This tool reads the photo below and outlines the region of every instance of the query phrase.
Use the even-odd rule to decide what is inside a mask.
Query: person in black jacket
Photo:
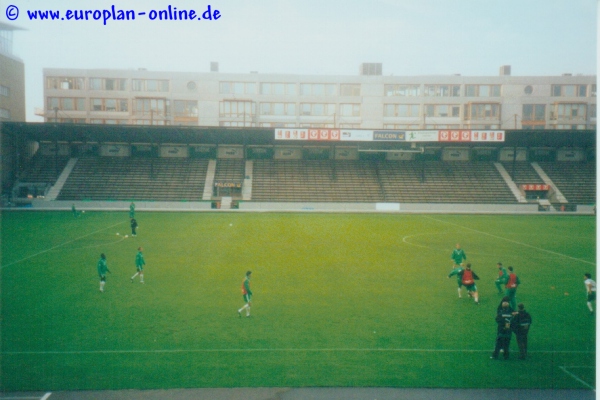
[[[526,311],[523,303],[519,303],[517,307],[518,307],[518,311],[513,313],[512,326],[512,330],[514,331],[517,342],[519,349],[519,359],[525,360],[527,356],[527,346],[528,334],[530,326],[532,322],[532,318],[530,314]]]
[[[503,356],[506,361],[509,357],[509,347],[512,334],[511,325],[514,310],[510,306],[508,302],[504,301],[501,308],[498,312],[496,317],[497,329],[497,334],[494,352],[490,358],[494,359],[498,359],[500,351],[503,351]]]
[[[135,237],[136,235],[136,230],[138,226],[138,224],[135,218],[131,218],[130,225],[131,225],[132,235],[133,236]]]

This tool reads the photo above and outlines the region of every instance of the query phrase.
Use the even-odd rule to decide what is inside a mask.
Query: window
[[[133,100],[134,108],[134,113],[137,115],[148,115],[152,117],[162,117],[170,115],[170,101],[163,98],[139,98]]]
[[[589,112],[590,118],[597,118],[597,105],[595,104],[591,104],[589,107]]]
[[[424,94],[425,96],[434,97],[460,97],[460,85],[425,85],[425,89]]]
[[[551,95],[554,97],[587,97],[587,85],[551,85]]]
[[[112,124],[116,125],[123,124],[127,124],[127,120],[109,119],[90,119],[90,123],[93,124],[108,124],[106,125]]]
[[[0,96],[9,97],[10,95],[10,88],[6,86],[2,85],[0,85]]]
[[[417,124],[384,124],[383,128],[386,129],[419,129],[421,125]]]
[[[340,115],[343,116],[356,117],[360,116],[360,104],[340,104]]]
[[[428,117],[460,117],[460,105],[425,105],[425,115]]]
[[[236,94],[234,95],[241,94],[239,95],[248,94],[256,94],[256,84],[252,82],[220,82],[220,94]]]
[[[93,98],[90,100],[91,104],[91,111],[111,111],[128,112],[128,99],[111,99]]]
[[[384,117],[419,117],[419,105],[415,104],[411,104],[407,105],[403,104],[384,104]]]
[[[420,96],[420,85],[413,85],[391,84],[385,84],[384,87],[384,92],[385,96],[394,96],[411,97]]]
[[[560,125],[555,125],[556,129],[561,129],[578,130],[582,130],[586,129],[586,125],[584,124],[574,124],[570,125],[558,124]]]
[[[499,97],[501,94],[501,85],[465,85],[465,97]]]
[[[132,90],[135,91],[161,92],[169,92],[169,80],[141,79],[132,79]]]
[[[340,95],[343,96],[360,96],[360,92],[361,86],[360,84],[341,84],[340,87]]]
[[[152,125],[156,126],[158,125],[162,126],[166,125],[170,125],[169,121],[167,120],[158,120],[144,119],[142,120],[134,120],[133,123],[137,125]]]
[[[553,109],[550,114],[550,119],[555,120],[586,120],[586,114],[587,104],[581,103],[558,103],[554,105]]]
[[[174,100],[174,110],[175,116],[198,117],[198,101],[194,101]]]
[[[85,111],[85,98],[68,98],[48,97],[47,100],[47,110],[52,111],[56,109],[58,110],[71,111]]]
[[[326,84],[318,83],[316,84],[304,83],[300,85],[300,95],[313,96],[332,96],[337,95],[336,84]]]
[[[266,82],[260,84],[260,95],[296,95],[296,84],[292,83],[276,83]]]
[[[220,104],[220,117],[240,117],[249,118],[255,114],[255,103],[248,101],[221,101]]]
[[[524,104],[523,107],[522,121],[545,121],[545,105],[541,104]]]
[[[334,116],[336,108],[335,104],[317,103],[301,103],[300,105],[301,115],[308,116]]]
[[[89,86],[90,90],[97,90],[118,91],[122,91],[126,90],[126,84],[127,80],[119,78],[89,78]]]
[[[47,89],[68,90],[84,90],[84,79],[75,77],[47,77],[46,80]]]
[[[500,105],[493,103],[471,103],[466,106],[466,111],[468,111],[465,116],[465,119],[475,120],[498,119],[500,115]]]
[[[260,114],[263,115],[288,116],[296,116],[296,103],[260,103]]]
[[[0,119],[9,119],[11,118],[11,114],[10,110],[4,108],[0,108]]]

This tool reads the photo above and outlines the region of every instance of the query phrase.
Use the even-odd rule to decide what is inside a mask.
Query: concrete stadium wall
[[[199,202],[163,202],[137,201],[136,206],[136,211],[225,212],[332,212],[383,213],[421,213],[508,214],[558,214],[558,211],[538,211],[538,204],[453,204],[431,203],[358,203],[264,202],[239,201],[239,209],[211,209],[211,201]],[[129,211],[130,201],[51,201],[34,199],[28,207],[6,208],[12,210],[55,210],[70,211],[73,203],[77,210],[112,211]],[[565,215],[584,214],[594,214],[594,206],[578,206],[576,212],[564,212]]]
[[[324,203],[296,202],[276,203],[240,202],[239,209],[245,211],[266,211],[309,212],[376,212],[399,213],[496,213],[505,214],[528,213],[538,213],[538,204],[458,204],[416,203]]]

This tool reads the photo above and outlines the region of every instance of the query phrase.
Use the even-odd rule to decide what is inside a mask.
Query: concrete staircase
[[[45,197],[45,201],[51,201],[55,200],[58,196],[70,174],[74,168],[79,158],[71,158],[61,173],[56,182],[48,192]]]
[[[494,163],[494,165],[501,175],[506,183],[519,203],[528,203],[524,196],[521,192],[504,167],[501,163]]]
[[[213,192],[214,179],[215,177],[217,160],[211,159],[209,162],[206,177],[203,195],[202,200],[211,200]]]

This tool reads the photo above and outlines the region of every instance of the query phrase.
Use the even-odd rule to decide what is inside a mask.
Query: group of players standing
[[[494,283],[499,294],[505,294],[498,306],[495,321],[497,325],[497,331],[495,347],[491,359],[498,359],[500,353],[503,353],[504,360],[509,358],[509,348],[511,337],[514,332],[519,348],[519,359],[527,359],[527,337],[532,320],[531,315],[526,311],[523,303],[516,304],[516,291],[521,282],[519,278],[515,273],[513,267],[509,265],[508,270],[503,267],[502,263],[497,262],[498,276]],[[466,288],[468,296],[474,298],[475,304],[479,305],[479,297],[475,281],[480,279],[472,269],[470,263],[464,264],[467,259],[466,253],[461,248],[460,244],[457,244],[451,255],[451,259],[453,263],[453,268],[448,277],[457,276],[458,298],[462,297],[461,292],[462,286]],[[596,282],[591,279],[591,274],[586,273],[584,277],[587,299],[587,304],[590,314],[594,314],[593,303],[596,298]],[[504,284],[504,290],[501,289]]]
[[[102,253],[97,264],[97,270],[100,280],[100,292],[104,292],[104,287],[106,283],[106,275],[111,272],[108,267],[106,255]],[[135,258],[136,273],[131,278],[132,284],[134,280],[138,275],[140,278],[140,283],[144,283],[144,270],[145,260],[143,254],[143,248],[138,246],[138,251]],[[132,233],[132,237],[136,237],[136,230],[138,227],[137,221],[135,219],[135,204],[132,202],[130,206],[129,216]],[[75,206],[73,204],[72,208],[75,215]]]
[[[519,348],[519,359],[525,359],[527,355],[527,336],[532,319],[522,303],[516,304],[516,292],[521,280],[514,272],[514,268],[509,265],[508,272],[499,261],[498,265],[498,277],[494,282],[499,294],[505,294],[497,309],[496,319],[497,327],[496,343],[491,358],[497,359],[501,352],[505,359],[509,359],[509,345],[513,332],[515,334]],[[453,268],[447,278],[457,276],[458,296],[462,297],[461,290],[463,286],[466,288],[468,296],[474,298],[475,304],[479,305],[479,296],[475,281],[480,279],[472,269],[470,263],[464,264],[467,259],[466,253],[461,248],[460,244],[457,244],[451,255],[451,259],[453,263]],[[501,289],[504,284],[504,291]]]
[[[251,271],[247,271],[246,275],[242,283],[241,289],[244,302],[244,306],[238,310],[238,314],[241,318],[242,311],[246,311],[246,317],[250,317],[250,313],[252,292],[250,288],[250,283]],[[106,277],[107,273],[111,273],[108,267],[106,255],[102,253],[97,264],[97,269],[100,280],[100,292],[104,292],[104,287],[106,283]],[[136,273],[131,278],[132,283],[138,275],[140,278],[140,283],[144,283],[144,270],[145,260],[142,252],[143,248],[138,246],[138,252],[135,258]],[[132,201],[130,205],[129,217],[133,237],[135,237],[138,226],[135,216],[135,205]],[[79,216],[78,215],[73,204],[72,209],[75,216]]]

